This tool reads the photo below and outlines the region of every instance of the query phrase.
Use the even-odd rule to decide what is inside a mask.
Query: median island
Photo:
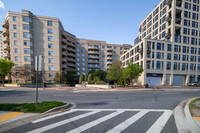
[[[35,103],[0,103],[0,111],[15,111],[19,112],[32,113],[42,113],[54,108],[57,107],[62,106],[67,104],[63,102],[53,101],[43,101],[45,102],[38,103],[38,107],[37,108]]]

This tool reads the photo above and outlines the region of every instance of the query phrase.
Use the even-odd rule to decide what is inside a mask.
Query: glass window
[[[31,22],[32,24],[32,19],[27,16],[23,16],[23,21],[27,22]]]
[[[50,28],[48,28],[48,32],[49,34],[53,34],[53,30]]]
[[[53,26],[53,25],[52,21],[47,21],[47,25],[49,26]]]
[[[17,25],[15,23],[13,26],[13,29],[17,29]]]
[[[14,33],[14,37],[16,38],[17,37],[17,33]]]
[[[156,69],[160,69],[161,64],[160,61],[156,61]]]
[[[31,42],[28,40],[24,40],[24,45],[27,46],[32,46]]]
[[[81,44],[76,44],[77,47],[81,46],[79,45]]]
[[[80,59],[78,58],[75,59],[78,61],[80,61]]]
[[[82,59],[83,63],[85,60],[83,57]]]
[[[50,43],[48,44],[48,48],[53,49],[53,45],[54,44]]]
[[[13,16],[13,21],[16,21],[16,16]]]
[[[15,56],[15,61],[18,61],[18,56]]]
[[[18,43],[15,39],[14,44],[15,45],[19,44]]]
[[[24,48],[24,54],[30,54],[30,51],[32,51],[28,48]]]
[[[31,61],[31,58],[29,56],[25,56],[24,59],[24,61]]]
[[[167,62],[167,70],[171,70],[171,62]]]
[[[49,70],[54,70],[54,66],[49,66]]]
[[[48,41],[53,41],[53,37],[52,36],[48,36]]]
[[[80,63],[77,63],[77,66],[80,66]]]
[[[116,46],[114,46],[114,49],[116,49]]]
[[[80,56],[80,54],[78,53],[75,54],[78,56]]]
[[[81,48],[81,52],[84,52],[86,50],[82,49]]]
[[[23,35],[23,37],[28,38],[32,38],[32,34],[28,33],[29,32],[24,32]]]
[[[54,73],[49,73],[49,77],[54,77]]]
[[[18,49],[16,47],[14,50],[15,53],[18,53]]]
[[[23,24],[23,29],[26,30],[31,30],[31,26],[27,24]]]
[[[102,49],[105,49],[105,45],[104,46],[103,44]]]
[[[84,44],[81,44],[81,47],[84,47]]]
[[[48,59],[49,63],[54,63],[54,59],[52,58],[50,58]]]
[[[48,51],[48,55],[51,56],[53,56],[53,51]]]
[[[83,54],[82,54],[81,53],[82,57],[86,56]]]
[[[79,52],[81,50],[77,48],[76,51]]]
[[[161,50],[161,43],[157,43],[157,50]]]
[[[168,44],[167,47],[167,51],[171,51],[171,49],[172,45],[170,44]]]

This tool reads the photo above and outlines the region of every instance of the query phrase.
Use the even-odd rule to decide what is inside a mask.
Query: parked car
[[[200,86],[200,83],[198,82],[192,82],[194,83],[189,83],[186,85],[191,86]]]

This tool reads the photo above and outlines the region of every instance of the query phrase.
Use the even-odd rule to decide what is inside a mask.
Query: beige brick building
[[[123,61],[123,66],[126,67],[130,61],[131,62],[136,63],[143,67],[144,71],[137,83],[139,85],[148,84],[152,86],[170,85],[177,86],[183,86],[195,81],[198,82],[200,81],[200,33],[199,26],[200,22],[199,15],[200,14],[199,7],[199,0],[162,0],[147,17],[143,20],[139,26],[139,37],[136,39],[134,47],[128,51],[128,52],[121,56],[121,60]]]
[[[133,46],[129,45],[122,45],[108,44],[104,41],[99,41],[83,39],[77,39],[76,36],[64,30],[62,23],[57,18],[35,15],[30,12],[26,10],[22,10],[22,13],[8,12],[2,25],[4,29],[2,35],[3,33],[3,38],[4,58],[11,60],[15,63],[15,67],[26,65],[34,69],[35,63],[35,55],[42,55],[44,58],[44,66],[45,76],[46,82],[53,82],[54,74],[57,72],[69,70],[77,70],[79,74],[83,73],[86,74],[93,69],[99,69],[106,70],[112,62],[118,59],[119,61],[121,55]],[[25,81],[21,79],[16,79],[12,76],[12,83]],[[34,75],[29,82],[34,82]]]

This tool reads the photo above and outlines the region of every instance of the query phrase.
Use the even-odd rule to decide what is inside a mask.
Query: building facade
[[[0,30],[0,59],[3,59],[3,50],[4,52],[3,48],[3,44],[2,37],[3,37],[2,32],[4,32]]]
[[[85,39],[77,39],[76,51],[77,61],[77,68],[78,74],[84,73],[82,74],[88,74],[89,71],[94,70],[102,70],[106,71],[112,64],[114,62],[117,60],[120,60],[120,56],[131,48],[132,46],[128,44],[119,45],[115,44],[107,44],[106,41],[91,40]]]
[[[200,15],[199,6],[199,0],[162,0],[146,18],[142,22],[139,26],[139,40],[136,45],[121,57],[122,62],[124,67],[126,67],[130,61],[131,62],[139,64],[144,70],[137,83],[139,85],[149,84],[151,86],[171,85],[176,86],[182,86],[187,85],[187,83],[195,82],[200,82],[200,32],[199,28],[200,24],[199,13]]]
[[[54,76],[56,72],[71,70],[77,70],[78,74],[88,74],[89,71],[93,69],[97,70],[99,69],[106,70],[111,65],[113,61],[120,59],[120,56],[130,48],[133,46],[129,45],[122,45],[108,44],[104,41],[91,40],[83,39],[77,39],[76,36],[64,30],[62,23],[57,18],[35,15],[29,11],[23,9],[21,13],[12,12],[8,12],[2,25],[4,29],[2,33],[3,49],[3,55],[5,59],[11,60],[15,63],[15,67],[21,66],[25,66],[31,68],[34,73],[35,61],[35,56],[39,55],[43,56],[44,69],[45,77],[46,82],[53,82]],[[12,83],[18,82],[21,83],[25,80],[12,77]],[[34,82],[35,76],[30,74],[30,82]]]

